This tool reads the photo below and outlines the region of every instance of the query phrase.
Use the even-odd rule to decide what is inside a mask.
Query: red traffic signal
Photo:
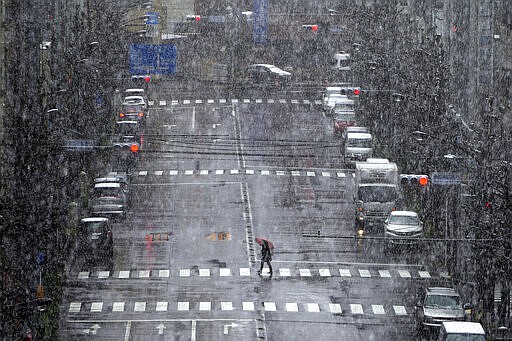
[[[144,80],[147,84],[148,83],[151,81],[151,76],[147,75],[148,76],[145,76]]]
[[[360,87],[342,87],[341,92],[342,95],[352,96],[353,97],[357,97],[361,94],[361,90]]]
[[[197,22],[201,20],[201,16],[199,15],[187,15],[186,18],[187,21],[195,21]]]
[[[429,183],[429,177],[426,175],[405,174],[400,174],[400,182],[402,186],[415,186],[424,187],[428,185]]]
[[[305,25],[302,25],[302,28],[308,30],[312,30],[310,31],[316,32],[318,29],[318,25],[314,24],[309,24]]]
[[[135,153],[139,151],[139,144],[135,143],[132,143],[130,147],[131,152]]]

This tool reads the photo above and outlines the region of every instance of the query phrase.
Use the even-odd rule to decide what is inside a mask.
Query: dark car
[[[111,224],[108,218],[102,217],[90,217],[81,219],[78,234],[78,247],[79,253],[87,258],[87,260],[95,260],[100,259],[111,260],[113,257],[113,240]]]
[[[118,120],[122,121],[126,120],[131,121],[136,121],[143,124],[146,120],[147,112],[145,106],[139,103],[131,102],[124,102],[121,107],[121,110],[118,115]]]
[[[334,133],[337,135],[341,135],[347,126],[355,126],[356,124],[356,116],[355,112],[351,111],[335,111],[333,114],[333,125]]]
[[[415,307],[416,311],[416,324],[418,333],[430,332],[434,331],[437,332],[442,322],[449,321],[465,321],[465,311],[461,302],[461,298],[455,289],[447,287],[428,287],[423,291],[419,300]]]
[[[291,80],[292,74],[277,67],[273,65],[269,64],[252,64],[247,67],[245,72],[247,80],[250,84],[261,84],[270,86],[280,88],[287,85]]]

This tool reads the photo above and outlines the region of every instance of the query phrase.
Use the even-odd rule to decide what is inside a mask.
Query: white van
[[[345,162],[349,163],[359,161],[365,161],[367,158],[371,158],[373,154],[373,144],[372,135],[369,133],[358,133],[348,132],[346,136],[344,143],[344,158]]]
[[[351,58],[350,54],[343,51],[334,54],[334,67],[336,70],[345,71],[350,71],[351,69]]]
[[[443,322],[441,325],[439,335],[437,341],[486,341],[486,335],[484,330],[480,323],[472,322],[456,322],[453,321],[449,322]]]

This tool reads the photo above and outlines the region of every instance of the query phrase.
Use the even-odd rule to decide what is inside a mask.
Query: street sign
[[[254,3],[254,11],[253,34],[253,39],[254,43],[265,44],[267,43],[267,34],[268,26],[267,22],[268,12],[268,0],[254,0],[253,5]]]
[[[444,172],[435,172],[431,174],[431,183],[434,185],[442,185],[447,186],[460,185],[460,177],[458,173]]]
[[[94,140],[85,140],[69,139],[65,141],[64,149],[71,151],[92,151],[94,148],[95,144]]]
[[[45,263],[46,257],[44,253],[40,252],[39,252],[36,257],[36,261],[38,265],[41,265]]]
[[[146,21],[146,25],[158,25],[159,23],[158,12],[147,12],[146,14],[147,16]]]
[[[176,59],[177,55],[176,46],[172,44],[132,44],[129,49],[129,71],[131,75],[163,74],[176,74]]]

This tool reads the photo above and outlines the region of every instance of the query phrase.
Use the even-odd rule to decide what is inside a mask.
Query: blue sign
[[[44,253],[40,252],[37,254],[36,261],[38,265],[40,265],[44,264],[46,259],[46,257]]]
[[[172,44],[132,44],[129,49],[129,71],[131,75],[165,74],[176,74],[176,59],[177,55],[176,46]]]
[[[158,25],[159,21],[158,12],[147,12],[146,14],[147,16],[146,21],[146,25]]]
[[[431,183],[434,185],[443,185],[447,186],[454,185],[459,185],[460,183],[460,178],[459,174],[455,173],[445,172],[435,172],[431,174]]]
[[[268,9],[268,0],[254,0],[254,14],[253,35],[253,39],[254,43],[265,44],[267,43],[267,33],[268,29],[267,25]]]
[[[93,140],[85,140],[69,139],[65,141],[64,149],[71,151],[90,151],[94,150],[95,145],[95,141]]]

